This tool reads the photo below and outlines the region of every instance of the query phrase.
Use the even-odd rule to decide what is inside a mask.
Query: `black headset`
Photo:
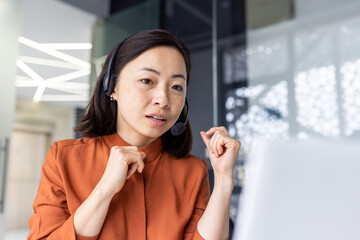
[[[172,135],[174,136],[178,136],[182,134],[185,130],[185,129],[188,119],[189,108],[188,103],[186,98],[185,100],[185,105],[187,110],[186,113],[186,119],[184,123],[182,122],[177,122],[172,126],[171,131]]]
[[[103,78],[103,88],[106,95],[107,96],[109,97],[114,90],[116,79],[116,75],[112,74],[113,66],[115,62],[117,54],[121,46],[126,39],[125,40],[118,44],[112,54],[109,62],[107,71]]]
[[[121,42],[117,45],[110,58],[108,66],[107,71],[103,78],[103,87],[105,94],[109,97],[114,90],[115,85],[116,81],[116,75],[112,73],[116,59],[117,54],[120,48],[127,39],[127,38]],[[182,134],[185,130],[185,129],[188,119],[189,108],[188,103],[186,98],[185,100],[185,105],[187,110],[186,113],[186,119],[184,123],[182,122],[177,122],[172,126],[171,130],[171,134],[174,136],[178,136]]]

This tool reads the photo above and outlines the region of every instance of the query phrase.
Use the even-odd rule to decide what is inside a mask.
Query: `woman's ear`
[[[111,98],[115,100],[117,100],[115,89],[110,95]]]

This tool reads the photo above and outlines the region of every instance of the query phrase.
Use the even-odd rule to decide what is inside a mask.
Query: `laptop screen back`
[[[259,151],[251,156],[247,167],[243,194],[240,201],[239,212],[237,217],[233,239],[248,240],[343,240],[360,239],[360,142],[304,142],[292,141],[284,143],[269,143]]]

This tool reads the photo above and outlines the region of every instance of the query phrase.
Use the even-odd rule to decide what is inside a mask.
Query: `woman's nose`
[[[170,102],[169,98],[168,93],[165,89],[160,89],[154,92],[153,100],[153,104],[157,105],[163,108],[168,108],[170,106]]]

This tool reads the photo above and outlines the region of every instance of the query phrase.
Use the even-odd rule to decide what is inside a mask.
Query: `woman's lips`
[[[151,125],[156,127],[160,127],[164,125],[166,121],[166,119],[159,114],[153,114],[155,115],[150,115],[146,116],[146,117]]]

